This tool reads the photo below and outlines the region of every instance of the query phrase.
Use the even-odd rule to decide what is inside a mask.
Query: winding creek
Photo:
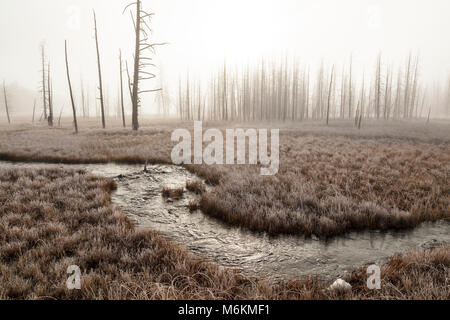
[[[313,274],[317,274],[330,279],[343,276],[346,271],[358,266],[371,263],[381,264],[389,257],[397,253],[405,253],[411,249],[439,242],[450,242],[450,222],[425,223],[413,230],[398,232],[375,232],[351,233],[327,242],[316,239],[305,239],[301,237],[287,236],[271,237],[228,226],[215,219],[206,216],[199,211],[190,214],[187,204],[197,196],[188,192],[179,200],[166,200],[161,197],[162,186],[178,187],[185,186],[187,180],[192,180],[197,178],[182,167],[163,165],[149,166],[147,172],[143,172],[142,166],[106,164],[102,165],[64,165],[0,162],[0,168],[23,167],[33,168],[54,167],[85,169],[94,174],[112,178],[118,183],[118,189],[112,195],[113,204],[119,206],[135,224],[137,228],[158,230],[165,236],[195,253],[224,266],[242,269],[246,273],[272,276],[276,278],[293,278]]]

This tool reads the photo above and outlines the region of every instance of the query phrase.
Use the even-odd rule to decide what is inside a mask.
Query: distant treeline
[[[177,115],[182,119],[258,121],[267,120],[277,120],[281,121],[292,120],[322,119],[328,121],[332,119],[354,119],[357,126],[364,118],[387,119],[408,119],[441,115],[450,116],[450,78],[443,89],[425,87],[420,78],[420,57],[410,54],[403,66],[396,69],[388,65],[384,65],[382,55],[379,54],[372,74],[355,74],[352,56],[340,69],[335,65],[327,66],[322,62],[318,71],[312,73],[309,66],[301,64],[297,58],[287,58],[267,60],[261,59],[257,64],[240,67],[229,66],[225,61],[220,70],[211,76],[208,85],[192,80],[189,75],[179,80]]]

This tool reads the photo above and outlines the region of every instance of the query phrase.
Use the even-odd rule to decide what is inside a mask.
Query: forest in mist
[[[182,119],[255,121],[262,120],[291,120],[326,119],[327,123],[332,119],[354,119],[358,126],[363,118],[387,119],[409,119],[427,117],[450,116],[450,78],[442,89],[438,84],[430,88],[423,84],[420,77],[420,57],[410,54],[403,66],[394,67],[384,63],[381,52],[371,74],[357,75],[353,70],[352,55],[347,64],[337,65],[325,65],[322,60],[318,72],[311,74],[310,65],[303,65],[298,58],[273,59],[268,61],[264,59],[254,65],[248,65],[242,68],[230,67],[225,63],[217,73],[212,76],[208,87],[190,79],[189,75],[179,83],[179,105],[178,114]]]
[[[399,26],[393,18],[402,6],[398,3],[390,5],[384,1],[366,2],[345,1],[339,6],[323,1],[317,4],[284,1],[277,6],[271,1],[249,2],[242,6],[234,2],[214,6],[203,1],[192,1],[191,5],[174,0],[166,3],[158,1],[144,3],[149,10],[149,37],[152,43],[164,45],[149,53],[152,62],[141,71],[147,73],[146,92],[140,96],[140,114],[185,119],[258,121],[263,120],[309,120],[354,119],[357,126],[366,118],[386,119],[441,118],[450,117],[450,63],[444,58],[447,46],[442,42],[446,23],[437,12],[446,8],[447,4],[439,2],[429,8],[420,1],[404,8],[403,24]],[[4,49],[2,63],[4,86],[1,91],[1,122],[7,121],[5,105],[8,105],[10,120],[28,117],[32,121],[46,120],[50,103],[56,118],[72,115],[70,96],[66,82],[63,42],[67,39],[72,67],[72,86],[76,112],[82,118],[116,118],[131,117],[133,108],[131,90],[134,78],[133,26],[128,11],[122,12],[128,2],[122,0],[110,6],[101,1],[94,1],[91,5],[60,2],[57,6],[43,0],[40,8],[30,3],[30,10],[50,9],[55,17],[44,26],[34,17],[29,21],[44,32],[25,45],[20,37],[11,40],[11,34],[1,33],[2,38],[11,42],[8,49]],[[33,57],[26,61],[29,79],[17,79],[25,70],[14,62],[5,64],[14,52]],[[307,18],[307,13],[316,14],[328,19],[329,28]],[[221,12],[234,16],[235,20],[225,29]],[[11,2],[5,2],[3,12],[15,13],[17,9]],[[101,61],[101,85],[98,78],[98,61]],[[194,18],[188,19],[182,13],[186,9]],[[273,22],[263,26],[264,18],[270,18]],[[181,21],[176,27],[168,25],[174,21]],[[30,86],[30,79],[34,79],[34,91]],[[207,22],[211,31],[203,30]],[[27,32],[20,27],[18,33]],[[436,46],[441,46],[442,50],[436,51]],[[26,17],[33,13],[25,11]]]

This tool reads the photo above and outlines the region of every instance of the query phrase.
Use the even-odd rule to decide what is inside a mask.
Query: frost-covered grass
[[[235,271],[223,268],[190,255],[176,245],[165,240],[155,232],[135,230],[121,211],[111,206],[109,192],[116,186],[112,180],[92,176],[84,172],[58,169],[37,170],[21,169],[9,170],[1,169],[0,177],[0,299],[163,299],[268,298],[289,297],[290,293],[256,279],[245,278]],[[81,290],[70,291],[66,289],[67,269],[71,265],[78,265],[83,272]]]
[[[83,171],[56,169],[0,169],[0,299],[379,299],[449,299],[448,275],[450,268],[450,248],[446,246],[427,251],[417,250],[408,255],[391,259],[382,269],[382,291],[369,291],[365,285],[367,275],[364,268],[356,271],[347,279],[354,289],[346,293],[332,292],[326,289],[331,284],[313,276],[295,281],[283,281],[274,283],[269,280],[243,276],[238,271],[224,268],[188,253],[179,246],[164,239],[156,232],[135,230],[120,209],[111,205],[109,193],[116,186],[112,180],[93,176]],[[78,265],[82,272],[81,290],[68,291],[66,287],[67,269],[71,265]]]
[[[202,199],[199,205],[203,212],[231,224],[257,231],[264,231],[274,234],[286,233],[303,235],[334,236],[353,230],[375,229],[379,230],[411,228],[427,220],[450,219],[450,122],[442,120],[427,124],[423,121],[408,122],[394,121],[367,122],[361,130],[354,128],[351,121],[333,121],[329,127],[320,122],[292,123],[264,123],[252,124],[204,123],[203,128],[216,127],[221,129],[239,127],[281,128],[280,141],[280,171],[275,177],[261,177],[256,166],[224,166],[188,165],[187,168],[215,187],[202,194]],[[107,162],[130,163],[170,163],[170,153],[174,144],[170,139],[171,132],[176,128],[192,128],[192,122],[162,121],[142,121],[142,129],[136,133],[120,128],[120,122],[116,121],[106,130],[98,129],[98,121],[91,120],[87,122],[80,121],[80,135],[73,134],[69,123],[65,123],[65,129],[49,129],[44,125],[3,126],[0,131],[0,160],[78,163],[102,163]]]

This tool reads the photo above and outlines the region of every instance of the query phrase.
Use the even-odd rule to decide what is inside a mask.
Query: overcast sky
[[[162,71],[164,81],[176,91],[178,76],[188,68],[192,74],[207,74],[226,58],[228,63],[245,63],[264,56],[269,57],[287,53],[298,56],[305,63],[315,65],[323,57],[327,63],[343,63],[352,52],[358,68],[372,71],[377,53],[382,51],[386,63],[402,63],[409,51],[421,51],[421,77],[430,82],[442,80],[450,73],[450,0],[442,0],[272,0],[143,0],[143,7],[156,14],[153,23],[155,41],[163,41],[171,43],[158,51],[158,63]],[[0,0],[0,78],[8,83],[16,82],[20,85],[35,90],[39,87],[40,54],[39,45],[44,40],[46,44],[48,57],[54,71],[54,89],[59,94],[64,94],[67,89],[64,65],[64,39],[68,41],[73,82],[78,86],[82,78],[94,90],[97,81],[92,9],[97,13],[105,85],[111,94],[116,94],[118,79],[118,52],[121,47],[125,57],[131,64],[133,41],[132,25],[129,12],[122,15],[122,10],[129,1],[115,0]]]

